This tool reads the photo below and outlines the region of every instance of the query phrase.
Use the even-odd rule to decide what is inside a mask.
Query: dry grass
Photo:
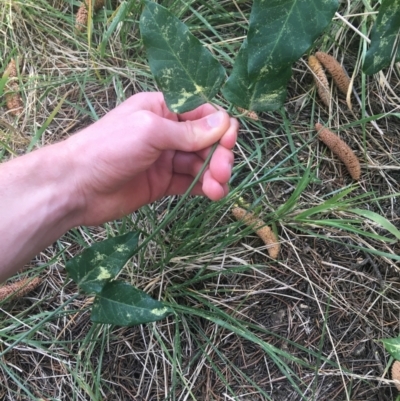
[[[174,197],[149,206],[119,222],[112,222],[102,227],[76,228],[35,258],[28,267],[46,274],[40,286],[29,294],[2,305],[0,376],[0,398],[6,400],[46,399],[59,400],[242,400],[298,400],[302,399],[266,350],[267,344],[283,352],[279,359],[291,369],[295,380],[306,400],[393,400],[397,391],[390,374],[389,357],[378,339],[399,335],[400,303],[399,263],[389,256],[400,255],[399,242],[382,242],[377,236],[388,234],[377,223],[359,218],[355,227],[376,236],[365,237],[357,231],[347,231],[338,222],[357,219],[348,209],[335,204],[307,220],[299,218],[303,212],[320,205],[353,185],[353,191],[345,197],[350,206],[378,212],[400,229],[400,149],[399,98],[400,72],[398,64],[375,76],[362,78],[359,68],[362,46],[360,35],[337,18],[313,51],[322,50],[339,58],[354,81],[354,90],[360,95],[365,88],[365,103],[348,109],[344,95],[332,87],[331,109],[320,107],[315,100],[313,78],[304,59],[295,64],[284,113],[259,113],[257,122],[243,118],[230,197],[217,205],[198,198],[189,199],[182,211],[125,269],[122,277],[138,287],[175,305],[179,314],[158,323],[131,328],[117,328],[91,324],[89,309],[92,300],[80,295],[65,274],[65,261],[80,252],[84,246],[131,228],[152,232],[176,203]],[[3,161],[25,152],[29,145],[39,147],[62,140],[96,120],[133,93],[155,89],[143,53],[137,23],[141,7],[134,3],[125,20],[107,39],[103,56],[100,47],[114,9],[123,2],[106,1],[105,9],[95,13],[90,47],[86,35],[74,35],[75,17],[80,4],[59,0],[24,1],[0,4],[3,38],[1,46],[2,62],[10,59],[18,48],[24,112],[17,118],[4,111],[0,124]],[[210,17],[211,12],[203,2],[196,9],[209,18],[216,30],[217,38],[192,15],[185,15],[185,19],[206,43],[216,43],[226,52],[240,44],[250,2],[220,1],[214,21]],[[281,245],[280,257],[274,262],[268,256],[268,247],[250,230],[231,219],[231,208],[240,195],[257,209],[264,222],[277,224]],[[322,146],[315,146],[314,120],[338,130],[360,159],[364,175],[356,184],[344,172],[345,167]],[[366,12],[361,1],[343,3],[339,13],[351,24],[361,30]],[[306,170],[311,169],[309,182],[287,209]],[[59,112],[43,132],[39,130],[65,94],[66,98]],[[363,106],[369,115],[386,114],[373,125],[363,121]],[[246,330],[255,337],[242,337]]]

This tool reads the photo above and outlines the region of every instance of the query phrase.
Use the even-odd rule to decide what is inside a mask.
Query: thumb
[[[178,150],[188,152],[195,152],[208,147],[219,141],[228,129],[230,125],[230,119],[228,114],[224,111],[217,111],[200,119],[189,121],[191,120],[177,122],[161,118],[163,121],[156,125],[156,133],[154,133],[157,138],[157,142],[153,145],[161,150]]]

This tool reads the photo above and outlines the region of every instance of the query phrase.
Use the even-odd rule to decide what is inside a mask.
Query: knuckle
[[[138,121],[140,122],[140,126],[146,131],[148,130],[152,130],[156,124],[156,117],[153,113],[149,111],[144,110],[137,113],[137,114]]]
[[[184,123],[183,121],[184,127],[184,132],[185,138],[186,140],[184,141],[186,150],[188,152],[193,152],[199,150],[199,145],[200,139],[197,132],[196,131],[193,126],[193,123],[189,121],[185,121]]]

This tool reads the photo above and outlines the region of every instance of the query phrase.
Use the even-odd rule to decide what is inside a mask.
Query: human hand
[[[208,103],[190,112],[178,115],[169,111],[161,93],[140,93],[130,98],[92,125],[67,140],[73,172],[76,178],[77,195],[80,205],[80,224],[95,225],[118,218],[130,213],[144,205],[169,195],[177,195],[185,193],[202,167],[214,143],[219,142],[208,166],[191,194],[208,196],[211,200],[219,200],[227,194],[233,161],[232,149],[236,142],[238,122],[224,111],[218,111]]]

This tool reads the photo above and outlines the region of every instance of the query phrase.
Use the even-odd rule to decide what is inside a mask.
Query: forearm
[[[59,238],[69,229],[79,224],[79,199],[75,190],[74,175],[69,158],[66,141],[59,144],[52,145],[0,165],[0,278],[0,283],[23,267],[33,257]]]

